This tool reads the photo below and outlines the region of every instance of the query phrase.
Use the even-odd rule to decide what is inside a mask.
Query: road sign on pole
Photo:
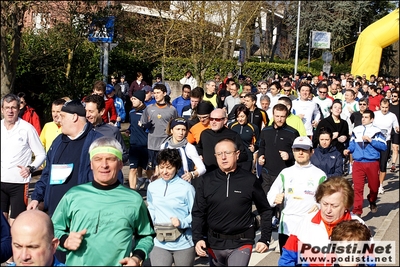
[[[327,51],[325,51],[324,53],[323,51],[322,58],[325,63],[328,63],[332,61],[333,56],[331,52]]]
[[[325,49],[330,49],[331,32],[312,31],[312,48]]]
[[[328,63],[324,63],[323,66],[323,72],[327,73],[328,75],[329,76],[331,68],[331,65]]]

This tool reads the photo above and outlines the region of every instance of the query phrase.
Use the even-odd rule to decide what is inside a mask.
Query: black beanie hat
[[[207,115],[211,113],[214,109],[214,108],[213,104],[209,101],[203,101],[199,103],[197,107],[197,114],[202,115]]]
[[[136,91],[131,95],[136,98],[142,102],[144,103],[145,97],[145,91],[141,90],[138,90]]]

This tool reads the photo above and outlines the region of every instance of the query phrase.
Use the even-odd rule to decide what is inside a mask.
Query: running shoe
[[[393,163],[390,169],[390,172],[396,172],[396,168],[394,164]]]
[[[136,190],[139,191],[143,184],[145,184],[146,179],[144,178],[138,178],[137,183]]]
[[[384,190],[382,185],[381,184],[378,190],[379,195],[380,194],[384,194]]]

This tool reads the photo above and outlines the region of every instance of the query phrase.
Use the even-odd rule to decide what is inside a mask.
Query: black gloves
[[[142,125],[142,129],[143,128],[147,130],[150,130],[153,126],[152,120]]]

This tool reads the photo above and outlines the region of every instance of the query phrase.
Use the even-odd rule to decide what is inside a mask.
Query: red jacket
[[[22,119],[28,122],[33,125],[39,136],[41,132],[41,128],[40,121],[39,117],[33,108],[29,106],[25,106],[25,111],[22,116],[21,119]]]
[[[381,94],[378,94],[374,96],[370,95],[368,97],[369,104],[368,107],[370,110],[374,112],[375,111],[380,110],[380,102],[383,97]]]
[[[102,116],[103,121],[106,123],[110,122],[115,123],[117,119],[117,115],[114,103],[114,100],[111,98],[107,98],[109,99],[105,100],[105,111]]]

